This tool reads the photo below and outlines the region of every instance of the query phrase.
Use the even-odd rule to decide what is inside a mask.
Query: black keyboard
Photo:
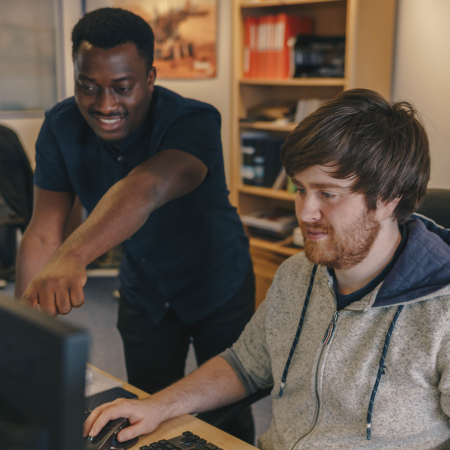
[[[120,387],[117,387],[85,398],[85,404],[84,419],[85,421],[93,409],[105,403],[111,402],[119,398],[135,399],[139,398],[136,395]]]
[[[181,434],[183,435],[167,440],[162,440],[140,447],[140,450],[186,450],[184,449],[193,450],[224,450],[217,446],[196,435],[189,431],[186,431]]]

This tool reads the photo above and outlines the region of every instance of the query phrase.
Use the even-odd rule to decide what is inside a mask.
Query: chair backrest
[[[421,214],[431,219],[442,227],[450,229],[450,189],[428,189],[425,196],[421,202],[417,213]]]

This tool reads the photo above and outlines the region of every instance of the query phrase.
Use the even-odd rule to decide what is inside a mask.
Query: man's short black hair
[[[141,57],[145,60],[148,72],[153,65],[154,49],[154,34],[150,26],[144,19],[133,13],[120,8],[110,8],[108,7],[95,10],[84,15],[75,26],[72,32],[72,57],[75,58],[81,43],[86,41],[95,46],[106,50],[130,42],[135,44]]]

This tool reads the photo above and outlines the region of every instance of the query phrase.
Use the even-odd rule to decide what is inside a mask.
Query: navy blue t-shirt
[[[235,208],[229,203],[225,177],[220,133],[221,119],[217,110],[210,105],[183,97],[157,85],[154,91],[148,120],[130,137],[121,142],[119,151],[97,137],[81,115],[73,97],[59,103],[47,113],[36,144],[36,161],[35,186],[46,190],[62,192],[75,191],[89,214],[110,187],[123,178],[134,168],[159,152],[168,149],[185,151],[201,160],[208,167],[208,175],[198,188],[188,194],[167,203],[152,213],[144,225],[129,239],[122,244],[125,251],[120,270],[120,282],[123,295],[130,303],[157,323],[163,318],[169,307],[173,308],[182,321],[189,325],[201,320],[236,294],[249,270],[250,264],[248,241]]]

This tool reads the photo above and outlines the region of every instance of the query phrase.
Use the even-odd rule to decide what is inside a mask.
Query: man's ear
[[[395,199],[389,202],[384,202],[378,201],[377,204],[377,210],[375,215],[377,220],[380,222],[384,221],[384,220],[392,215],[394,211],[402,197],[403,196],[400,196]]]
[[[156,78],[156,69],[153,65],[148,74],[148,85],[151,93],[153,93],[154,85]]]

